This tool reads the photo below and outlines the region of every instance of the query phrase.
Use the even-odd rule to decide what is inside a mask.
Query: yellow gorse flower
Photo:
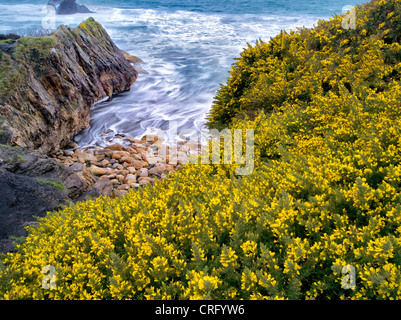
[[[227,85],[222,86],[209,116],[210,124],[230,125],[230,129],[255,129],[255,171],[248,176],[235,176],[235,166],[188,164],[161,183],[131,191],[124,197],[114,199],[105,197],[78,203],[40,219],[38,224],[30,226],[28,236],[17,252],[7,254],[0,265],[0,297],[6,299],[359,299],[401,299],[401,129],[400,105],[401,97],[401,47],[399,39],[400,4],[394,0],[384,0],[357,7],[357,29],[341,29],[341,15],[319,23],[316,28],[281,33],[267,43],[261,42],[246,49],[233,67]],[[41,287],[44,275],[41,271],[46,264],[53,266],[56,273],[56,289],[48,290]],[[341,270],[348,264],[355,269],[355,290],[344,290],[341,284],[348,282]],[[388,13],[386,21],[376,20],[378,11]]]

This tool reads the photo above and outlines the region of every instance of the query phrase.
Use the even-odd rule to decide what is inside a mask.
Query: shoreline
[[[198,154],[196,150],[199,146],[198,142],[194,144],[186,141],[178,141],[176,146],[168,145],[163,144],[165,138],[155,135],[146,135],[140,139],[138,139],[116,135],[108,146],[103,147],[95,146],[90,146],[83,148],[79,147],[76,142],[72,142],[65,148],[58,151],[52,158],[58,162],[72,169],[92,187],[88,194],[96,194],[102,196],[109,196],[116,197],[123,196],[131,189],[141,188],[158,180],[163,181],[172,173],[181,169],[183,164],[188,163],[188,157],[195,153]]]

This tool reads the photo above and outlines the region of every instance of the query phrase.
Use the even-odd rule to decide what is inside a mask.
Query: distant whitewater
[[[90,127],[76,136],[75,140],[82,146],[106,144],[109,136],[116,133],[138,138],[149,132],[160,132],[168,129],[170,121],[174,120],[178,127],[178,132],[183,129],[202,129],[208,112],[220,83],[225,83],[233,61],[249,43],[254,43],[258,38],[267,41],[282,30],[294,30],[298,27],[312,27],[320,19],[327,19],[335,13],[341,13],[342,6],[355,4],[346,0],[332,1],[292,1],[230,0],[226,1],[196,0],[189,1],[171,0],[147,1],[143,0],[133,1],[79,0],[95,13],[64,16],[57,16],[56,25],[65,24],[75,26],[91,15],[104,26],[116,44],[125,51],[141,58],[145,62],[140,66],[148,72],[141,74],[131,90],[116,97],[110,101],[103,101],[96,104],[92,111]],[[47,1],[8,1],[0,0],[0,33],[21,32],[40,27],[46,12],[42,10]]]

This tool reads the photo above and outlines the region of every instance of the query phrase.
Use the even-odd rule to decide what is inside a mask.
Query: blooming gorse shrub
[[[235,166],[189,164],[166,180],[116,199],[100,198],[73,205],[40,219],[40,224],[29,227],[29,235],[16,253],[9,254],[4,258],[0,271],[0,295],[6,299],[332,299],[401,299],[401,120],[400,113],[401,87],[398,75],[400,63],[382,56],[389,50],[397,57],[398,44],[363,38],[350,39],[358,53],[346,53],[338,60],[336,54],[347,46],[331,47],[331,54],[319,54],[317,39],[328,42],[326,31],[330,30],[333,38],[344,32],[338,25],[341,19],[335,18],[314,29],[288,35],[282,34],[273,39],[272,44],[262,44],[245,51],[233,73],[247,74],[247,89],[242,91],[234,85],[236,74],[232,75],[227,86],[222,89],[219,100],[236,101],[232,106],[234,111],[240,111],[238,101],[263,103],[262,108],[246,120],[235,119],[231,113],[222,113],[235,129],[255,129],[255,170],[251,175],[235,176]],[[305,100],[291,82],[291,73],[280,77],[280,72],[286,69],[279,57],[290,56],[297,61],[313,55],[325,56],[322,65],[338,64],[334,71],[329,68],[320,74],[309,64],[299,63],[306,73],[335,81],[323,89],[320,80],[297,78],[300,86],[308,85],[313,93]],[[366,15],[359,16],[368,28],[365,33],[373,37],[371,20],[363,20],[377,11],[381,14],[393,8],[391,19],[399,19],[399,1],[371,2],[358,10]],[[56,274],[56,289],[48,290],[41,288],[44,265],[54,266]],[[355,269],[355,289],[343,289],[342,284],[344,279],[343,268],[349,264]],[[251,59],[257,74],[237,67],[246,62],[250,51],[258,52]],[[356,67],[350,88],[339,73]],[[259,96],[248,92],[270,83],[269,91],[261,90]],[[276,73],[283,85],[267,80],[272,71]],[[303,49],[290,55],[291,42]],[[395,41],[400,36],[391,30],[385,34]]]

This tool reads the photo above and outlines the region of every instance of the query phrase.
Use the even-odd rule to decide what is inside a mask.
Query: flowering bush
[[[224,127],[231,123],[233,118],[254,117],[261,109],[266,111],[279,110],[286,104],[309,104],[314,97],[323,97],[331,93],[338,95],[342,84],[351,92],[358,91],[358,99],[364,99],[363,93],[370,90],[378,92],[391,90],[392,81],[399,81],[401,73],[401,25],[399,21],[401,14],[401,2],[396,0],[373,1],[363,6],[356,7],[355,28],[346,29],[342,28],[343,15],[336,16],[327,21],[320,20],[314,29],[299,28],[297,32],[282,32],[268,42],[258,41],[255,46],[248,45],[232,68],[227,84],[221,87],[209,116],[209,124],[216,127]]]
[[[29,228],[29,235],[16,253],[9,254],[4,258],[0,271],[0,294],[5,299],[339,299],[401,299],[401,126],[400,107],[401,95],[398,35],[391,28],[382,38],[382,31],[394,19],[399,19],[399,1],[388,0],[359,7],[357,20],[364,23],[366,32],[341,30],[339,16],[314,28],[289,34],[282,33],[267,44],[261,43],[243,53],[227,85],[223,87],[210,117],[218,123],[231,123],[231,129],[255,129],[255,170],[251,175],[235,176],[235,165],[211,165],[189,164],[166,180],[116,199],[102,198],[72,205],[58,212],[51,212],[36,225]],[[54,266],[56,275],[56,288],[52,290],[42,289],[42,268],[46,265]],[[355,289],[345,289],[343,268],[349,264],[355,269]],[[391,16],[376,34],[372,16],[378,10]],[[240,120],[240,112],[245,110],[250,118]],[[347,36],[350,41],[336,47],[334,41],[344,41]],[[292,58],[293,69],[283,62]],[[325,58],[317,64],[317,57]],[[298,70],[296,75],[289,70]]]

